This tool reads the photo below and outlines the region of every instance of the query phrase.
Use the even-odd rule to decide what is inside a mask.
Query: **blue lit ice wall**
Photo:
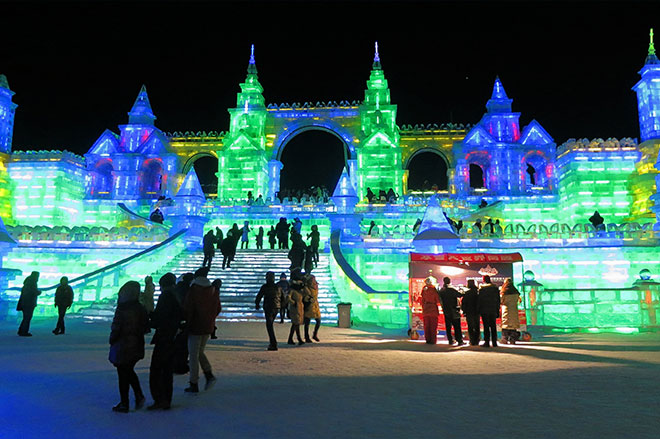
[[[15,112],[17,105],[11,101],[14,92],[10,90],[7,79],[5,75],[0,74],[0,153],[11,153],[13,132]]]
[[[655,53],[653,37],[653,29],[650,30],[650,42],[645,64],[639,72],[641,79],[632,89],[637,93],[641,142],[654,138],[660,137],[660,62]]]

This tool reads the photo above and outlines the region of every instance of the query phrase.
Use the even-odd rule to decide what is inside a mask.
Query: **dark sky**
[[[239,84],[245,77],[250,45],[254,42],[260,78],[267,103],[327,100],[362,100],[373,57],[373,41],[379,40],[382,64],[390,84],[392,100],[398,105],[398,124],[457,122],[472,123],[479,121],[491,92],[495,75],[499,75],[516,111],[520,111],[523,126],[535,117],[560,144],[570,137],[639,137],[635,94],[631,90],[646,55],[649,27],[656,26],[660,34],[660,4],[631,2],[620,3],[526,2],[401,3],[393,2],[323,3],[304,2],[178,3],[173,2],[1,3],[0,73],[6,74],[18,104],[13,149],[65,149],[84,154],[103,130],[123,123],[142,83],[146,84],[158,124],[162,130],[227,130],[229,107],[234,106]]]

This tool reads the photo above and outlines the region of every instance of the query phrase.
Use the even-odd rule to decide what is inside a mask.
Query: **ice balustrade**
[[[23,244],[33,243],[38,244],[68,245],[74,243],[78,245],[85,243],[93,244],[110,243],[114,246],[125,244],[134,244],[160,242],[168,238],[168,231],[164,228],[157,228],[149,229],[141,227],[128,228],[124,227],[113,227],[109,228],[98,226],[89,227],[83,226],[75,226],[70,228],[66,226],[37,226],[19,225],[6,227],[9,234],[13,239]]]
[[[69,284],[74,289],[74,312],[92,303],[107,299],[114,298],[120,286],[127,281],[132,280],[143,282],[145,276],[155,272],[176,257],[179,253],[185,249],[184,235],[188,232],[184,229],[161,242],[137,253],[106,266],[69,280]],[[55,291],[59,284],[39,288],[42,292],[38,299],[38,307],[35,311],[35,316],[49,316],[56,315],[56,311],[53,305]],[[11,287],[5,291],[4,296],[13,300],[17,300],[21,292],[21,287]]]
[[[387,327],[401,327],[409,324],[408,301],[408,291],[378,291],[371,287],[348,262],[342,253],[341,244],[342,231],[338,230],[332,232],[330,239],[330,247],[333,256],[330,260],[330,268],[333,278],[335,289],[343,302],[348,302],[352,304],[352,319],[361,322],[378,324]]]
[[[507,239],[585,239],[590,238],[635,240],[640,239],[654,239],[658,232],[654,232],[652,223],[641,224],[637,223],[608,224],[604,225],[604,229],[596,229],[592,224],[584,223],[579,223],[572,226],[564,223],[555,223],[548,226],[542,224],[538,225],[534,224],[527,226],[520,224],[507,224],[501,232],[490,233],[485,230],[486,222],[482,222],[482,232],[470,224],[466,225],[458,232],[459,238],[474,239],[488,238]],[[391,225],[383,224],[379,226],[377,238],[412,238],[415,234],[411,225]],[[360,226],[361,237],[369,237],[368,233],[370,225],[363,222]]]
[[[527,293],[525,298],[528,311],[528,322],[532,325],[543,326],[568,330],[585,329],[592,332],[606,331],[611,330],[622,332],[634,332],[641,329],[649,329],[659,327],[656,315],[660,310],[660,284],[653,282],[639,284],[628,288],[553,289],[536,288]]]

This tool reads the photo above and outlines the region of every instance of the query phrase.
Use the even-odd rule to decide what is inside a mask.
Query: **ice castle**
[[[636,331],[657,326],[656,315],[660,300],[654,279],[660,276],[660,61],[656,58],[652,30],[648,53],[633,91],[637,92],[641,143],[634,139],[570,139],[559,146],[536,119],[523,127],[500,78],[496,78],[482,119],[473,124],[397,125],[397,105],[393,103],[377,45],[363,101],[266,104],[252,47],[245,80],[240,87],[227,131],[165,133],[158,128],[145,86],[141,88],[124,125],[102,133],[83,157],[66,151],[22,151],[11,148],[16,105],[6,77],[0,74],[0,315],[11,315],[23,278],[33,270],[41,271],[42,296],[36,316],[53,314],[52,298],[59,276],[67,275],[77,295],[75,308],[82,314],[111,301],[123,281],[173,271],[178,274],[195,268],[204,231],[250,221],[254,235],[260,226],[267,230],[281,217],[301,219],[304,233],[315,223],[322,235],[326,311],[335,319],[337,302],[352,302],[353,320],[395,327],[408,326],[408,259],[412,251],[472,253],[521,253],[523,260],[515,270],[514,282],[539,286],[531,293],[524,291],[531,324],[566,330],[578,329]],[[344,146],[345,168],[331,197],[279,198],[282,154],[290,140],[309,130],[321,130],[336,136]],[[253,299],[252,282],[260,283],[266,269],[288,263],[285,252],[242,252],[242,266],[251,270],[218,273],[226,282],[227,319],[254,318],[244,305]],[[410,163],[428,154],[440,157],[447,184],[426,192],[409,190]],[[217,159],[217,195],[204,194],[193,165],[203,156]],[[391,189],[399,196],[394,200],[367,200],[366,192]],[[502,227],[477,229],[476,219],[498,221]],[[597,229],[587,220],[597,209],[605,223]],[[165,214],[163,224],[148,219],[157,206]],[[379,235],[367,233],[372,220],[378,225]],[[248,193],[262,196],[263,202],[248,201]],[[458,231],[445,217],[465,225]]]

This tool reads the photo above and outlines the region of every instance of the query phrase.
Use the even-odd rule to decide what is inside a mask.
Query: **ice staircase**
[[[218,319],[225,321],[264,321],[263,311],[256,311],[254,305],[255,298],[261,286],[265,281],[265,275],[267,271],[274,271],[277,282],[281,273],[286,271],[288,280],[290,261],[287,257],[287,250],[258,250],[252,249],[242,250],[238,249],[230,268],[222,270],[222,256],[218,250],[213,261],[208,277],[211,280],[218,278],[223,281],[220,293],[223,310]],[[319,303],[323,322],[333,323],[337,321],[337,305],[340,300],[334,289],[329,268],[329,255],[320,253],[318,267],[312,270],[319,284]],[[194,252],[184,251],[170,263],[153,275],[156,285],[160,276],[169,271],[178,276],[186,272],[193,272],[202,266],[203,256],[202,251]]]

